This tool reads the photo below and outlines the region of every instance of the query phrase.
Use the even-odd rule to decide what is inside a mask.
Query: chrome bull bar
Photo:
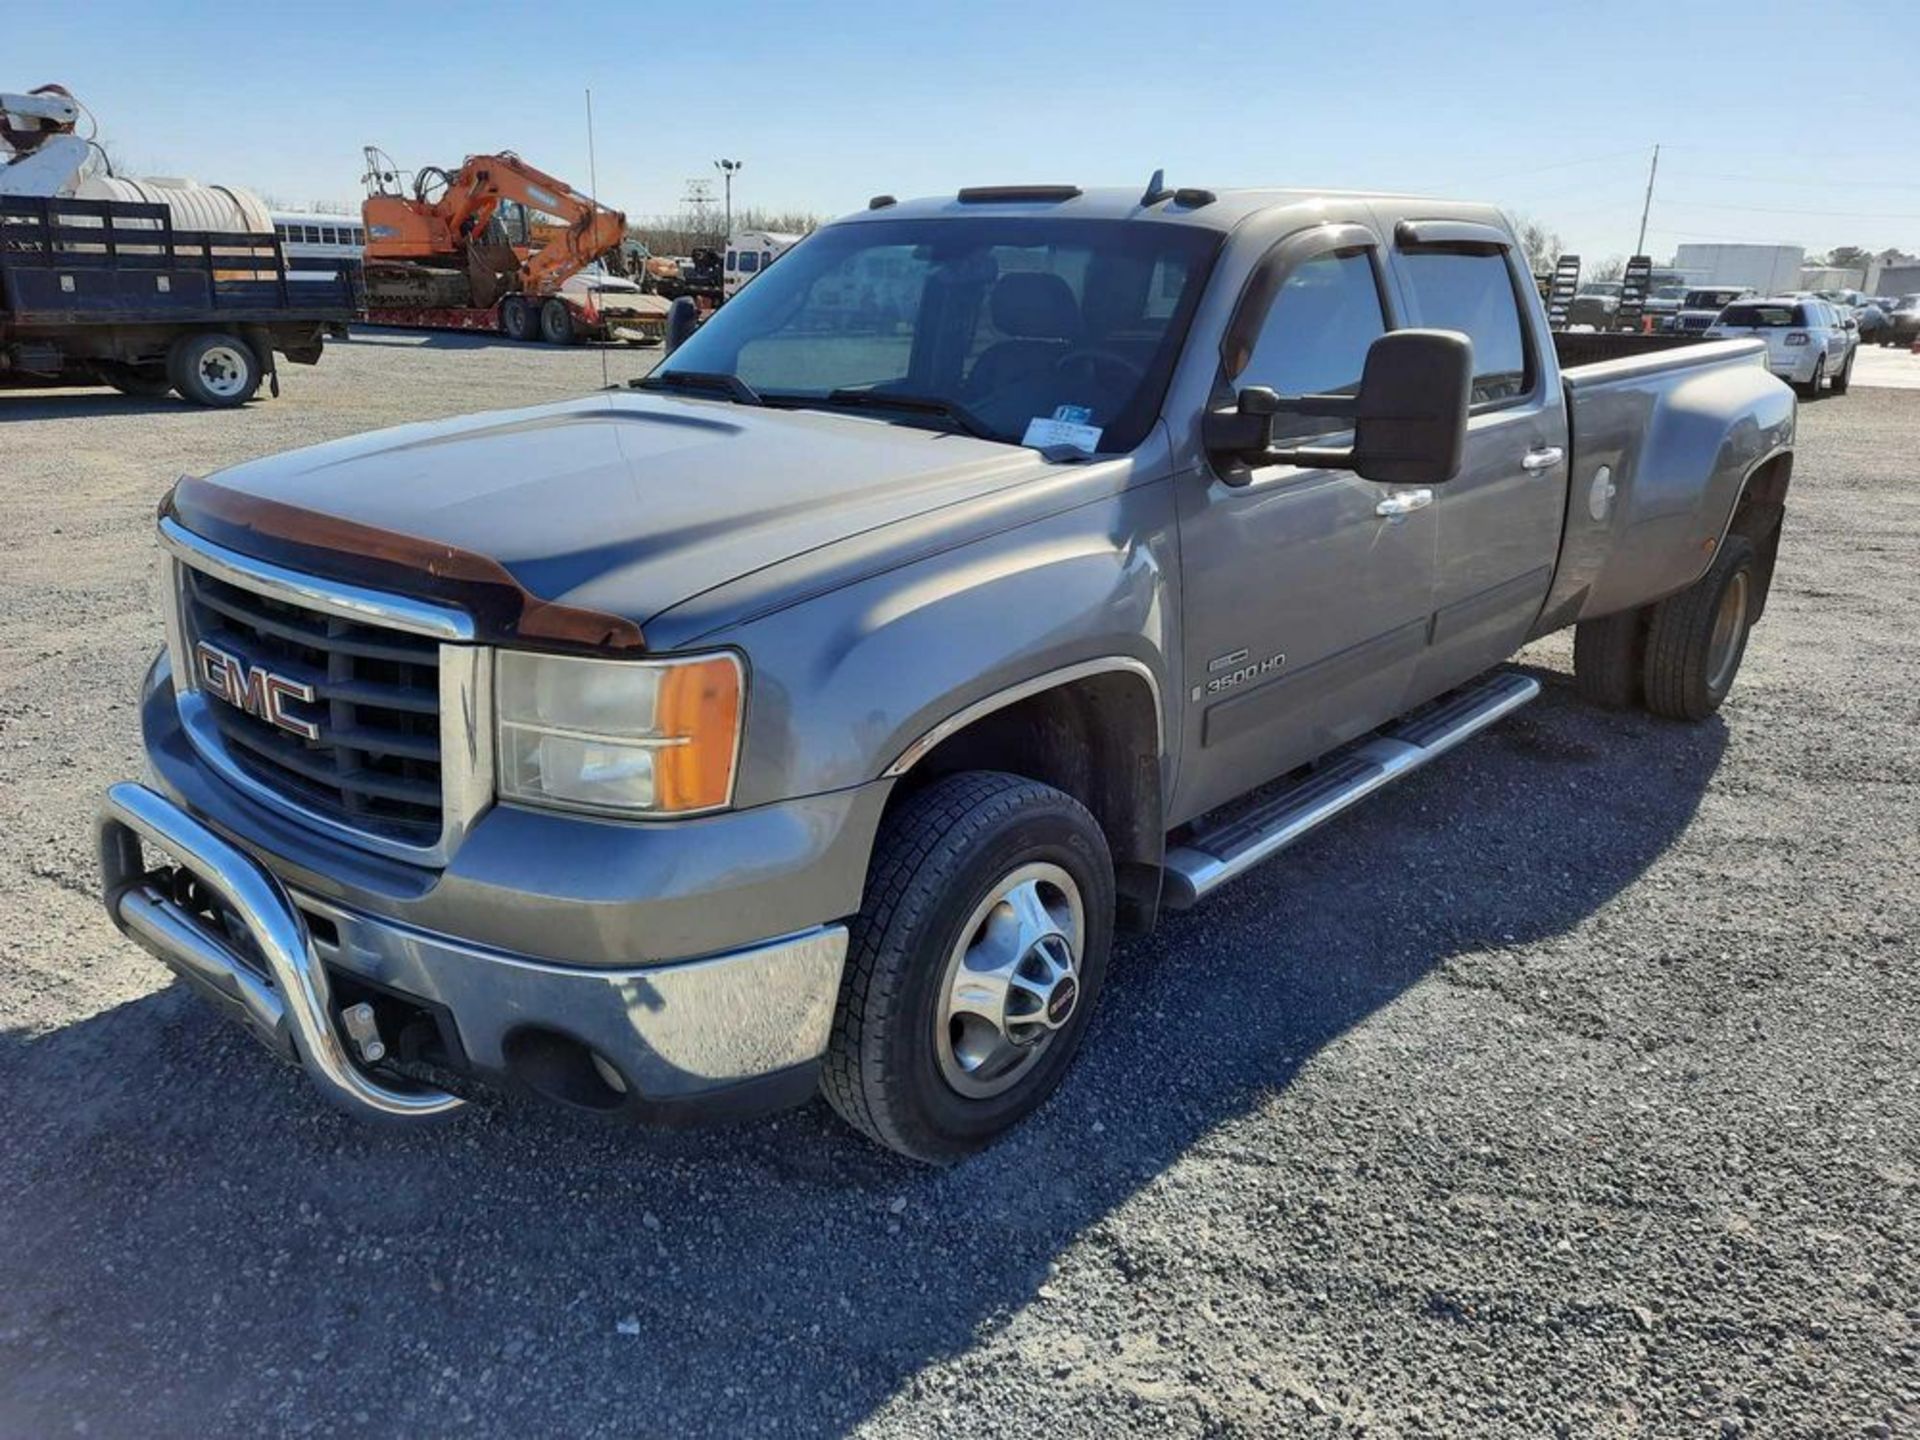
[[[107,908],[115,925],[279,1053],[298,1062],[327,1100],[350,1112],[393,1119],[427,1119],[460,1108],[462,1099],[434,1088],[397,1088],[374,1078],[355,1064],[334,1021],[328,977],[312,946],[305,921],[278,880],[260,864],[157,792],[140,784],[119,783],[108,790],[94,824]],[[164,850],[242,926],[264,964],[264,976],[223,936],[160,883],[159,872],[147,869],[145,844]]]

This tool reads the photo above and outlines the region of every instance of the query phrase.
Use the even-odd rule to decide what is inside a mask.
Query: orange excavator
[[[380,324],[497,331],[513,339],[568,343],[585,338],[636,339],[648,344],[664,330],[666,303],[616,275],[588,272],[599,260],[618,255],[625,237],[625,217],[508,152],[468,157],[454,173],[432,166],[413,173],[409,184],[385,152],[369,145],[363,218],[366,235],[364,262],[369,322]]]

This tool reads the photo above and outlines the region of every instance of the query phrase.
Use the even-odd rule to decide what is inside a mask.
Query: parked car
[[[859,1131],[920,1160],[953,1160],[1014,1125],[1060,1084],[1101,993],[1115,930],[1145,931],[1531,700],[1540,682],[1497,666],[1532,638],[1573,625],[1575,682],[1589,699],[1699,722],[1725,699],[1769,593],[1791,474],[1796,404],[1756,341],[1703,344],[1563,370],[1515,237],[1494,206],[1333,192],[1171,190],[1006,186],[864,210],[795,246],[628,391],[375,433],[179,481],[160,509],[167,639],[140,695],[148,778],[108,792],[96,836],[112,920],[354,1114],[415,1120],[446,1113],[473,1081],[498,1080],[606,1116],[716,1115],[802,1101],[817,1089]],[[883,277],[888,301],[865,334],[842,323],[856,275]],[[1176,1071],[1208,1041],[1171,1025],[1158,1062]]]
[[[1724,308],[1735,301],[1755,295],[1755,289],[1747,286],[1707,286],[1688,289],[1669,329],[1690,333],[1706,333]]]
[[[1767,341],[1769,366],[1776,375],[1794,385],[1805,397],[1814,398],[1827,386],[1836,396],[1848,392],[1857,344],[1857,325],[1830,303],[1812,296],[1745,300],[1727,306],[1707,332],[1708,339],[1756,337]]]
[[[1888,313],[1888,329],[1883,338],[1883,343],[1904,347],[1912,346],[1920,337],[1920,294],[1911,294],[1894,301]]]
[[[1587,325],[1599,329],[1608,329],[1613,325],[1621,302],[1623,283],[1619,281],[1589,281],[1579,286],[1569,307],[1568,325]]]

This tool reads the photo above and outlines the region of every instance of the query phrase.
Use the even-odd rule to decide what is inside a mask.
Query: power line
[[[1884,220],[1905,220],[1920,219],[1920,212],[1842,211],[1825,209],[1811,210],[1780,207],[1745,205],[1698,201],[1667,201],[1685,207],[1773,214],[1784,214],[1822,218]]]

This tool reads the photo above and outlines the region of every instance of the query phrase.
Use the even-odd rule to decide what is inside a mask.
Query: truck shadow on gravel
[[[437,1431],[470,1422],[486,1433],[839,1435],[1034,1300],[1056,1257],[1078,1238],[1113,1247],[1119,1285],[1129,1259],[1104,1219],[1183,1155],[1277,1096],[1322,1047],[1458,957],[1561,934],[1617,896],[1684,831],[1721,758],[1727,731],[1590,711],[1561,672],[1540,669],[1541,701],[1146,939],[1122,946],[1080,1064],[1042,1114],[993,1151],[943,1173],[899,1162],[855,1139],[821,1106],[729,1131],[638,1132],[586,1122],[532,1104],[496,1103],[433,1131],[388,1135],[331,1115],[302,1084],[175,989],[48,1035],[0,1034],[0,1083],[11,1133],[0,1171],[0,1432],[101,1434]]]

